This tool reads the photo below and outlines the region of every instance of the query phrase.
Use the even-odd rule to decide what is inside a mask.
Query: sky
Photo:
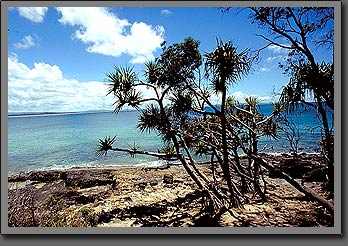
[[[200,41],[200,52],[212,52],[216,46],[216,38],[220,39],[224,42],[231,40],[234,46],[238,47],[238,51],[248,48],[255,50],[264,46],[267,43],[255,34],[267,34],[264,30],[260,29],[247,18],[247,11],[242,11],[238,15],[234,12],[223,14],[217,7],[123,7],[115,8],[83,7],[72,8],[66,7],[17,7],[8,9],[8,112],[64,112],[94,110],[112,110],[113,96],[107,96],[106,74],[113,71],[113,66],[133,66],[135,71],[142,77],[145,61],[151,60],[160,55],[162,42],[166,41],[167,45],[180,42],[190,36]],[[279,92],[289,79],[278,67],[278,63],[287,56],[286,50],[271,46],[262,51],[260,63],[254,65],[249,75],[231,86],[229,93],[241,101],[248,96],[258,96],[264,103],[276,100],[274,92]],[[320,59],[327,60],[331,59],[331,53],[325,49],[316,55]],[[143,95],[150,95],[143,87]]]

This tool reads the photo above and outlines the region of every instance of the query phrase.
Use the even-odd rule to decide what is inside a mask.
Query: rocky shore
[[[47,227],[148,227],[228,226],[234,227],[257,226],[287,227],[296,226],[312,227],[323,226],[333,226],[333,218],[326,210],[317,203],[309,199],[290,185],[284,180],[270,173],[266,178],[267,186],[267,202],[261,203],[257,200],[252,200],[241,208],[237,208],[223,214],[218,221],[212,221],[204,212],[204,201],[199,190],[181,166],[164,166],[155,168],[144,167],[130,168],[74,168],[65,170],[35,171],[20,174],[8,177],[8,224],[12,227],[36,226]],[[317,155],[302,154],[298,163],[287,155],[277,156],[263,156],[270,162],[322,196],[327,198],[328,194],[324,188],[325,174],[321,157]],[[209,174],[209,168],[203,164],[200,168]]]

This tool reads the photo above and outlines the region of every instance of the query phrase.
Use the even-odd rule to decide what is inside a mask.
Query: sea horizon
[[[95,152],[99,139],[109,136],[116,136],[116,147],[127,148],[135,144],[142,150],[157,152],[162,145],[161,139],[156,132],[142,133],[137,129],[139,111],[133,110],[126,110],[114,115],[113,111],[102,111],[89,111],[61,113],[42,114],[9,116],[8,121],[9,128],[8,143],[8,174],[13,174],[35,170],[64,169],[75,167],[101,167],[114,166],[118,167],[147,166],[157,166],[167,163],[155,157],[137,155],[133,159],[128,153],[116,152],[110,152],[106,156],[96,157]],[[299,145],[299,153],[319,153],[320,131],[308,129],[319,123],[311,110],[304,113],[295,119],[301,127],[302,135]],[[263,137],[260,141],[260,150],[267,145],[267,149],[261,152],[275,154],[290,153],[290,147],[284,138],[277,141]],[[263,104],[259,106],[266,115],[270,113],[272,109],[271,104]]]
[[[8,117],[12,117],[31,116],[43,116],[56,115],[75,114],[81,114],[86,113],[84,114],[93,113],[112,112],[114,111],[112,110],[108,110],[104,109],[106,110],[91,110],[73,111],[49,111],[27,112],[10,112],[8,113]]]

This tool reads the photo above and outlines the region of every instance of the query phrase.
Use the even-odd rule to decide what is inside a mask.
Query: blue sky
[[[160,54],[160,44],[165,40],[168,45],[183,41],[185,37],[191,36],[201,42],[200,48],[202,52],[211,52],[216,46],[216,38],[220,38],[224,41],[231,40],[240,51],[246,48],[257,49],[267,44],[255,34],[266,34],[264,30],[258,29],[256,24],[251,24],[247,17],[247,10],[237,15],[233,13],[222,14],[218,8],[198,7],[187,8],[149,7],[95,8],[9,8],[8,13],[8,70],[9,112],[75,111],[88,110],[112,109],[112,96],[106,97],[105,74],[113,70],[113,65],[130,65],[141,74],[144,68],[143,63],[147,59],[152,59]],[[272,47],[263,51],[261,55],[261,63],[253,65],[253,71],[248,76],[231,87],[229,93],[241,100],[248,95],[259,96],[265,103],[274,100],[273,89],[278,92],[288,79],[276,65],[288,54],[283,50]],[[331,51],[318,51],[317,58],[326,60],[330,59]]]

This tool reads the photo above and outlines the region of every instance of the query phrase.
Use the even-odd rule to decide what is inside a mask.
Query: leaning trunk
[[[299,191],[303,193],[323,206],[332,214],[334,214],[334,206],[332,203],[320,196],[312,190],[311,189],[301,185],[294,179],[287,174],[274,167],[261,158],[253,155],[252,158],[255,160],[259,161],[260,164],[268,170],[275,173],[280,177],[284,179]]]

